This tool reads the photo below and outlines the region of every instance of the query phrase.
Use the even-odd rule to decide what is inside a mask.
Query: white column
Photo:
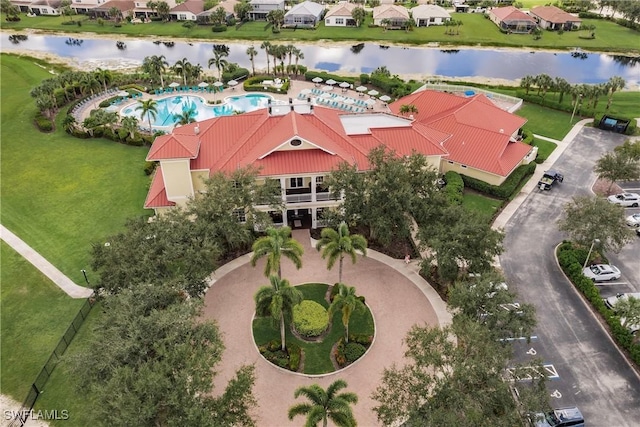
[[[280,178],[281,190],[281,194],[282,200],[285,206],[285,207],[282,214],[283,218],[283,226],[287,226],[288,224],[287,212],[286,203],[286,178]]]
[[[316,209],[315,207],[311,209],[312,223],[312,229],[318,228],[317,227],[317,207]],[[314,195],[314,202],[315,200],[315,193]]]
[[[311,201],[314,202],[316,201],[316,184],[315,179],[316,181],[316,176],[311,176]],[[315,209],[312,211],[315,212]]]

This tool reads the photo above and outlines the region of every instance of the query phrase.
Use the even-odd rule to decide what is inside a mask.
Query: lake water
[[[549,74],[553,77],[563,77],[571,83],[605,83],[611,76],[621,76],[630,84],[638,84],[640,80],[640,58],[636,58],[593,53],[576,54],[544,51],[524,51],[505,49],[442,49],[430,47],[416,47],[384,46],[372,43],[365,43],[355,48],[347,44],[323,45],[295,44],[304,54],[301,64],[313,69],[339,73],[368,73],[380,66],[386,66],[392,74],[416,74],[427,80],[430,76],[459,77],[482,77],[514,80],[525,75]],[[183,58],[206,69],[208,60],[213,57],[212,42],[197,42],[175,41],[172,47],[149,40],[122,39],[126,45],[126,49],[117,49],[115,40],[87,38],[76,44],[70,43],[68,36],[29,35],[27,40],[15,44],[10,42],[8,33],[2,33],[2,52],[25,50],[50,53],[61,57],[72,58],[79,63],[86,62],[99,64],[107,62],[133,65],[140,64],[145,56],[164,55],[170,65]],[[234,62],[251,70],[251,64],[245,52],[251,43],[223,43],[230,47],[229,62]],[[266,69],[266,56],[259,43],[253,43],[259,54],[255,59],[256,69]]]

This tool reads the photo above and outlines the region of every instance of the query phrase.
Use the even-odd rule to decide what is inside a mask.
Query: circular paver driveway
[[[339,378],[347,382],[349,391],[355,392],[359,398],[359,403],[353,407],[355,416],[360,426],[371,426],[378,425],[373,408],[376,402],[369,398],[380,381],[383,368],[395,363],[402,363],[404,350],[403,339],[410,327],[415,324],[438,325],[438,319],[431,303],[420,289],[409,279],[399,271],[381,262],[368,258],[359,258],[355,265],[345,259],[343,278],[345,283],[356,287],[357,293],[364,296],[376,322],[376,339],[366,356],[345,370],[319,378],[308,377],[284,372],[262,359],[253,342],[251,324],[254,308],[253,296],[259,287],[269,283],[263,274],[264,262],[259,262],[255,268],[248,263],[235,260],[241,265],[216,280],[205,296],[204,318],[215,320],[219,326],[226,346],[215,382],[215,393],[219,394],[240,366],[247,364],[256,364],[256,378],[254,391],[258,404],[254,414],[258,426],[274,427],[300,425],[305,423],[301,415],[291,423],[287,417],[288,408],[295,403],[294,390],[300,386],[317,383],[326,388],[330,383]],[[308,230],[294,231],[293,236],[304,246],[303,267],[297,271],[289,260],[283,258],[282,275],[294,285],[312,282],[335,283],[338,275],[337,264],[331,272],[326,269],[326,263],[315,249],[311,247]],[[393,263],[400,269],[412,269],[401,261]],[[443,304],[439,301],[433,304]]]

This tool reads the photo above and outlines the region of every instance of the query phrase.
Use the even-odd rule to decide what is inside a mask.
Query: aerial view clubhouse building
[[[175,128],[172,133],[157,137],[148,153],[147,160],[160,162],[145,201],[145,208],[154,209],[157,214],[185,203],[204,189],[204,180],[216,172],[230,172],[249,165],[259,168],[259,180],[274,179],[280,182],[285,209],[281,212],[270,212],[274,223],[315,228],[323,226],[322,215],[324,210],[341,204],[340,198],[334,197],[324,183],[327,176],[343,162],[353,165],[363,172],[369,169],[367,156],[371,149],[382,145],[402,156],[415,152],[423,154],[433,168],[442,173],[452,170],[498,185],[518,166],[533,161],[537,150],[518,141],[518,132],[526,120],[503,110],[482,94],[466,97],[429,90],[424,90],[402,98],[389,105],[392,113],[372,112],[356,114],[313,105],[307,102],[278,105],[238,115],[218,117]],[[403,116],[398,113],[403,104],[414,104],[418,111],[414,116]],[[269,212],[269,205],[256,207]]]

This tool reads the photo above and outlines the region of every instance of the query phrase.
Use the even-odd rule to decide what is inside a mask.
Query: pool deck
[[[290,98],[297,102],[308,97],[316,104],[332,108],[332,103],[327,103],[326,99],[333,99],[327,95],[321,96],[325,91],[331,95],[356,100],[372,100],[372,104],[368,108],[360,107],[357,112],[391,112],[386,103],[365,93],[361,93],[351,89],[344,89],[336,85],[329,91],[326,86],[303,80],[303,76],[299,79],[291,79],[288,93],[256,92],[248,92],[244,90],[242,83],[234,87],[227,87],[221,92],[213,93],[196,91],[176,92],[165,93],[158,95],[143,93],[142,97],[127,100],[117,104],[117,112],[128,106],[132,106],[143,100],[152,99],[157,100],[171,96],[182,95],[198,96],[208,101],[215,101],[231,96],[243,95],[249,93],[263,93],[283,102],[288,102]],[[76,107],[72,113],[79,124],[104,100],[118,95],[118,89],[100,94]],[[140,120],[140,128],[149,128],[145,120]],[[499,107],[506,110],[505,106],[494,101]],[[357,111],[344,111],[348,114],[352,114]],[[341,102],[337,104],[346,107]],[[464,91],[459,94],[464,96]]]

